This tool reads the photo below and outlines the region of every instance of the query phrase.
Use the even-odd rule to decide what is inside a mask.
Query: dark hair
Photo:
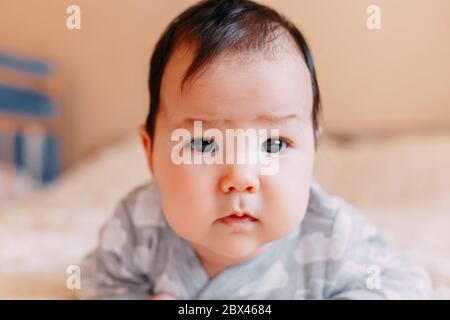
[[[196,55],[192,63],[184,75],[182,83],[182,89],[186,81],[205,69],[213,60],[225,53],[237,53],[265,49],[277,34],[278,28],[293,39],[302,53],[311,77],[313,93],[312,119],[314,128],[314,138],[316,139],[318,131],[318,118],[320,106],[320,97],[316,74],[310,50],[302,34],[293,23],[271,8],[248,0],[204,0],[190,7],[183,12],[170,23],[158,41],[151,58],[148,83],[150,94],[150,108],[146,123],[146,129],[150,137],[154,138],[154,127],[159,108],[161,83],[164,70],[171,55],[176,47],[184,41],[195,46],[196,50]]]

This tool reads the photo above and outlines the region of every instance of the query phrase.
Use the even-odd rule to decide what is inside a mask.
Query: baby
[[[363,216],[340,198],[326,194],[312,177],[315,151],[318,137],[319,90],[311,53],[301,33],[291,22],[269,7],[246,0],[211,0],[200,2],[187,9],[170,24],[158,42],[152,57],[149,76],[150,110],[146,123],[141,129],[141,136],[153,182],[134,189],[119,203],[113,216],[101,230],[98,247],[82,262],[81,298],[158,299],[407,299],[426,298],[430,295],[430,281],[425,272],[400,255],[390,250],[374,226],[368,223]],[[235,148],[238,154],[251,155],[255,161],[234,159]]]

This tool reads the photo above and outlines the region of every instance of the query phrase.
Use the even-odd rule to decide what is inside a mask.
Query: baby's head
[[[189,242],[202,258],[233,264],[255,256],[265,245],[290,233],[302,220],[307,208],[318,128],[319,92],[312,57],[304,38],[295,26],[270,8],[247,0],[203,1],[187,9],[170,24],[158,42],[152,57],[149,77],[150,109],[146,124],[142,127],[141,134],[153,179],[160,193],[162,208],[169,224],[176,233]],[[253,140],[246,152],[256,154],[259,161],[226,161],[226,153],[233,152],[234,148],[226,136],[227,129],[268,134],[264,139]],[[220,159],[213,164],[205,162],[181,163],[173,157],[181,154],[185,155]],[[263,161],[267,164],[276,161],[276,173],[260,174]],[[194,130],[194,120],[201,121],[202,131]]]

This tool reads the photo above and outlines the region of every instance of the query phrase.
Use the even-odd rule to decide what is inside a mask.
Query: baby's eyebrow
[[[300,116],[296,114],[282,115],[283,116],[270,114],[266,114],[264,115],[260,115],[257,119],[257,121],[264,122],[275,123],[280,124],[284,124],[288,122],[294,121],[298,121],[298,122],[302,121],[301,117]]]
[[[291,122],[301,122],[302,120],[300,116],[296,114],[282,115],[283,116],[271,114],[264,114],[257,117],[252,121],[258,122],[262,122],[272,124],[285,124]],[[196,121],[200,121],[206,125],[223,124],[227,124],[231,123],[231,120],[225,119],[212,119],[190,118],[186,118],[179,123],[180,126],[187,125],[192,125]]]

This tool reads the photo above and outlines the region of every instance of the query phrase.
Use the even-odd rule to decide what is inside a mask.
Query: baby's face
[[[298,226],[304,216],[307,206],[314,159],[314,138],[311,115],[312,101],[312,90],[309,72],[300,54],[292,50],[277,54],[276,58],[256,57],[248,61],[230,58],[212,65],[181,93],[180,89],[182,76],[192,61],[192,54],[179,48],[171,58],[166,68],[162,82],[160,111],[157,117],[152,153],[147,149],[154,179],[160,192],[163,210],[168,222],[177,234],[189,242],[198,250],[231,261],[240,261],[255,254],[267,243],[286,235]],[[201,120],[203,132],[214,127],[225,135],[225,129],[268,129],[271,146],[259,140],[258,152],[263,156],[278,155],[278,168],[275,174],[261,174],[261,163],[242,163],[208,164],[174,164],[172,152],[180,140],[171,141],[171,136],[175,129],[184,128],[188,130],[193,139],[202,138],[195,135],[193,120]],[[201,154],[211,152],[213,148],[191,147],[188,139],[183,151]],[[222,219],[235,211],[244,211],[254,219]],[[279,129],[279,136],[270,136],[270,129]]]

